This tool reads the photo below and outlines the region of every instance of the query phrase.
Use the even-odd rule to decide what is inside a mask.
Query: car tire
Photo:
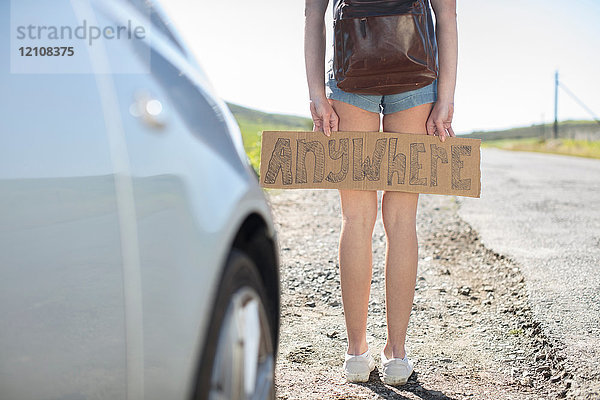
[[[200,365],[196,398],[204,400],[239,399],[250,399],[254,400],[275,399],[274,374],[275,363],[273,330],[270,315],[265,311],[269,308],[265,290],[255,263],[242,251],[235,249],[229,255],[218,290],[209,330]]]

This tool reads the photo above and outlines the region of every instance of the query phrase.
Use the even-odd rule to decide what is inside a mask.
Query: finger
[[[321,132],[322,130],[322,124],[320,120],[317,120],[313,121],[313,131],[316,132]]]
[[[331,127],[332,131],[338,131],[339,123],[339,118],[335,112],[333,112],[331,116],[332,117],[331,122]]]
[[[456,136],[454,132],[452,127],[450,125],[447,130],[448,130],[449,136],[453,137],[457,137]]]
[[[446,132],[442,122],[436,122],[436,127],[440,140],[440,141],[444,142],[445,140]]]
[[[323,131],[326,136],[330,136],[331,134],[330,120],[330,116],[331,115],[327,114],[323,117],[322,121],[325,121],[325,123],[323,123]]]
[[[314,120],[318,115],[315,106],[313,102],[311,102],[309,107],[311,115],[313,119]]]
[[[435,125],[431,119],[429,119],[426,124],[426,130],[428,135],[436,136],[435,135]]]

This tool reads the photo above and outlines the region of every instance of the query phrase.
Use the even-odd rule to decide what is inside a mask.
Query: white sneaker
[[[368,349],[366,352],[360,355],[351,355],[345,354],[345,361],[343,365],[344,372],[347,382],[368,382],[370,374],[375,369],[375,362]]]
[[[405,358],[396,358],[388,359],[382,350],[381,355],[381,359],[383,379],[384,383],[393,386],[406,384],[413,371],[413,363],[408,358],[405,352]]]

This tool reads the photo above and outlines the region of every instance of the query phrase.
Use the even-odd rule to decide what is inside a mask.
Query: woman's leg
[[[385,191],[383,196],[382,205],[382,218],[387,238],[386,261],[386,311],[388,330],[388,337],[384,352],[387,358],[403,358],[405,354],[404,346],[409,319],[413,303],[418,259],[418,250],[416,230],[416,214],[419,194],[413,193]],[[387,115],[383,119],[383,130],[387,132],[420,133],[426,134],[425,124],[433,104],[425,104]]]
[[[377,214],[377,191],[340,190],[340,195],[342,214],[342,225],[339,248],[340,277],[344,310],[348,339],[348,354],[355,355],[364,353],[368,348],[366,340],[366,332],[367,314],[372,272],[372,234]],[[339,131],[378,131],[380,123],[379,114],[367,111],[352,105],[339,101],[333,100],[332,105],[339,118]]]

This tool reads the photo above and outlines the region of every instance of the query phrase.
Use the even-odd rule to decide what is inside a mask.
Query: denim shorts
[[[367,111],[378,113],[389,114],[396,112],[401,111],[417,106],[429,103],[434,103],[437,99],[437,80],[427,86],[411,91],[398,94],[388,95],[372,95],[349,93],[338,88],[331,69],[328,73],[328,80],[326,85],[328,98],[344,102],[358,107]]]

